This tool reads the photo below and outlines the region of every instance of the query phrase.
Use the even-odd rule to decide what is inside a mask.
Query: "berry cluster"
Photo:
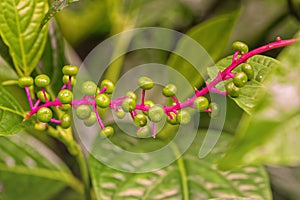
[[[171,99],[173,103],[169,106],[161,106],[156,104],[150,100],[145,100],[146,91],[152,89],[154,85],[153,80],[148,77],[139,77],[138,84],[142,91],[141,102],[137,104],[137,97],[135,93],[131,91],[127,92],[125,96],[114,99],[110,99],[114,89],[114,84],[108,80],[104,80],[98,85],[91,81],[84,82],[81,86],[83,96],[80,100],[73,99],[72,87],[76,82],[75,77],[78,72],[78,67],[70,65],[64,66],[62,70],[63,74],[63,85],[57,96],[52,99],[47,91],[47,87],[50,83],[50,78],[44,74],[39,75],[34,78],[30,77],[22,77],[18,79],[19,86],[25,89],[31,110],[26,117],[27,118],[36,115],[38,122],[35,127],[38,129],[45,129],[49,123],[54,123],[65,129],[69,128],[71,124],[71,119],[70,110],[73,107],[78,118],[84,121],[85,126],[91,126],[98,122],[100,126],[102,135],[109,136],[114,134],[114,129],[110,126],[104,126],[99,114],[99,110],[109,108],[114,110],[117,117],[123,119],[128,112],[137,128],[137,136],[144,137],[150,134],[152,128],[152,136],[156,137],[156,124],[166,118],[167,122],[173,125],[185,124],[189,123],[191,119],[191,115],[188,108],[192,108],[199,112],[208,112],[212,118],[218,114],[219,106],[205,97],[207,93],[211,91],[230,96],[234,98],[238,97],[241,88],[250,80],[254,78],[254,69],[247,63],[247,59],[255,55],[271,49],[286,46],[296,41],[295,39],[289,40],[281,40],[279,37],[276,42],[271,43],[248,52],[248,47],[245,43],[239,42],[235,42],[232,46],[235,51],[231,64],[224,70],[219,72],[218,76],[200,90],[195,89],[195,94],[184,102],[180,102],[176,97],[177,89],[174,84],[168,84],[163,88],[162,93],[164,96]],[[216,85],[224,80],[229,80],[226,86],[226,93],[217,90]],[[239,66],[241,70],[233,74],[232,71]],[[53,113],[55,107],[62,111]],[[151,123],[151,128],[146,124]]]

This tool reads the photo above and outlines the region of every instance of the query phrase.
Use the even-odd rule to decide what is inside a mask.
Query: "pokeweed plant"
[[[216,67],[207,66],[208,80],[202,85],[196,85],[195,94],[183,101],[178,101],[176,83],[170,83],[164,86],[161,93],[172,102],[168,105],[160,106],[150,99],[146,99],[146,93],[156,85],[150,77],[141,76],[136,83],[141,90],[141,98],[138,102],[137,94],[128,90],[126,95],[112,99],[112,94],[115,88],[114,83],[107,78],[98,83],[86,81],[80,85],[83,96],[79,99],[74,99],[72,89],[76,83],[78,66],[67,64],[58,51],[58,36],[54,34],[55,26],[48,26],[48,19],[62,7],[74,1],[56,1],[48,11],[48,4],[45,0],[23,1],[17,4],[9,0],[3,0],[0,4],[0,31],[2,43],[0,54],[6,62],[1,66],[0,107],[1,118],[0,137],[0,197],[4,199],[18,199],[21,194],[23,199],[49,199],[68,186],[83,196],[84,199],[111,199],[142,198],[147,199],[170,198],[186,199],[231,198],[246,198],[271,199],[268,178],[263,167],[251,164],[264,164],[247,154],[253,150],[256,156],[262,147],[258,139],[262,138],[266,142],[270,135],[275,135],[276,129],[282,126],[277,121],[257,119],[252,120],[251,115],[257,116],[262,109],[272,109],[266,103],[272,102],[272,98],[261,99],[265,95],[263,88],[273,86],[263,80],[281,63],[277,60],[260,54],[270,50],[292,45],[290,50],[282,54],[281,59],[288,64],[299,48],[298,39],[284,40],[278,37],[275,41],[249,51],[248,47],[245,43],[238,41],[232,44],[233,54],[217,62]],[[178,157],[178,149],[174,148],[174,154],[179,158],[168,167],[152,172],[134,174],[117,171],[102,164],[92,156],[84,157],[84,149],[74,138],[72,131],[72,108],[78,118],[84,121],[85,126],[93,126],[96,122],[100,127],[102,137],[109,137],[117,143],[121,141],[126,148],[133,149],[135,144],[147,149],[153,146],[168,143],[169,138],[160,137],[163,131],[158,132],[156,124],[165,119],[173,126],[189,124],[194,111],[207,113],[213,118],[218,117],[219,105],[208,97],[209,92],[224,95],[233,100],[246,114],[242,122],[243,126],[235,138],[224,132],[214,150],[210,155],[203,159],[197,157],[198,144],[203,140],[203,129],[199,131],[192,145],[183,156]],[[149,138],[145,139],[128,138],[118,129],[104,123],[102,109],[111,109],[120,120],[128,114],[136,126],[136,134],[138,138]],[[79,169],[79,173],[59,157],[58,151],[47,146],[52,143],[46,141],[46,145],[37,139],[43,140],[35,131],[52,137],[61,142],[75,159]],[[227,21],[233,25],[235,13],[223,18],[215,19],[191,31],[192,35],[210,31],[207,27],[222,24]],[[246,167],[223,172],[217,168],[216,163],[225,151],[233,139],[233,145],[219,163],[219,168],[230,169],[246,163]],[[299,116],[298,111],[285,116],[284,120],[295,119]],[[58,70],[53,67],[60,68],[60,81],[50,71]],[[286,80],[284,76],[289,75],[287,66],[285,72],[274,77]],[[285,164],[298,163],[299,159],[292,159]],[[251,158],[247,163],[243,160],[245,155]],[[275,126],[266,132],[268,124]],[[8,8],[16,13],[11,17]],[[299,60],[291,64],[299,65]],[[16,187],[23,188],[15,192]],[[273,165],[278,163],[271,159]],[[34,194],[32,188],[37,188]],[[177,59],[170,58],[171,62]],[[226,112],[235,112],[230,109]],[[278,90],[273,89],[273,94]]]

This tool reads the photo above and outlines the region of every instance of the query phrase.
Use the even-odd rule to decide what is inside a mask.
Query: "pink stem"
[[[101,129],[103,130],[105,127],[102,121],[98,112],[96,104],[94,104],[93,108],[97,118],[98,123],[99,123]]]
[[[48,99],[46,94],[45,89],[44,87],[40,88],[42,89],[42,92],[46,102],[48,102]]]
[[[38,106],[41,101],[39,98],[34,105],[33,108],[34,109]]]
[[[101,94],[105,92],[106,90],[106,86],[105,86],[102,88],[101,89],[99,92],[99,94]]]
[[[143,89],[142,92],[142,96],[141,105],[144,105],[145,100],[145,96],[146,90]]]
[[[233,56],[232,58],[232,62],[235,62],[233,61],[237,60],[237,56],[239,55],[239,51],[236,51]]]
[[[33,103],[31,98],[30,91],[28,86],[25,86],[25,90],[27,97],[30,107],[31,111],[33,108]]]
[[[157,135],[156,130],[156,123],[153,122],[152,125],[152,137],[155,138],[156,138],[156,133]]]
[[[50,120],[50,122],[58,124],[61,124],[61,120],[58,120],[53,118],[53,119]]]

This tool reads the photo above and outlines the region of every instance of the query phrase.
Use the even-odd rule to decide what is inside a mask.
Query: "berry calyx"
[[[135,93],[131,91],[128,91],[126,94],[126,96],[135,100],[137,99],[137,97]]]
[[[107,108],[110,104],[110,98],[105,94],[100,94],[96,95],[95,99],[97,106],[101,107],[102,108]]]
[[[78,118],[83,120],[89,118],[91,114],[91,110],[92,111],[90,107],[90,106],[83,104],[79,106],[75,109],[77,110],[75,111]]]
[[[126,112],[130,112],[134,110],[136,106],[136,100],[135,100],[131,98],[127,98],[123,100],[122,105],[122,109]]]
[[[71,125],[71,116],[68,114],[66,113],[62,115],[61,120],[61,127],[65,129],[69,128]]]
[[[163,95],[167,97],[170,97],[175,95],[177,91],[177,87],[173,84],[169,84],[165,86],[162,91]]]
[[[82,85],[82,89],[81,87],[82,92],[84,95],[91,96],[95,95],[97,89],[97,85],[94,82],[90,81],[85,81]]]
[[[85,120],[84,119],[84,124],[89,127],[94,125],[97,121],[97,117],[95,112],[91,112],[90,116]]]
[[[39,87],[45,87],[49,85],[50,83],[50,79],[47,75],[43,74],[36,76],[34,81],[36,86]]]
[[[44,94],[43,91],[39,91],[37,92],[37,96],[41,101],[41,102],[45,103],[47,98],[47,100],[50,100],[50,96],[48,92],[45,91],[46,97],[46,99]]]
[[[235,75],[233,79],[233,83],[238,87],[242,87],[247,83],[248,79],[248,77],[245,72],[241,71],[242,72],[237,72]]]
[[[208,107],[209,106],[209,102],[207,98],[203,96],[200,96],[196,98],[194,102],[194,108],[199,111],[201,112],[205,111]]]
[[[234,51],[238,51],[242,53],[247,53],[249,50],[248,46],[244,42],[238,41],[237,41],[232,44],[232,48]]]
[[[149,110],[148,115],[151,121],[156,122],[158,122],[162,120],[164,116],[164,112],[163,108],[157,105],[152,106]]]
[[[67,65],[63,67],[62,71],[64,75],[72,76],[76,76],[78,72],[78,67],[76,66],[71,65]]]
[[[23,88],[26,86],[32,86],[33,84],[33,78],[31,77],[20,77],[18,80],[18,85]]]
[[[104,87],[106,88],[105,93],[110,94],[113,92],[115,87],[113,82],[109,80],[106,79],[102,81],[100,85],[102,89]]]
[[[114,129],[110,126],[106,126],[105,128],[101,130],[101,134],[105,136],[106,137],[112,136],[114,133]]]
[[[143,114],[137,114],[134,118],[134,124],[137,126],[144,127],[147,123],[147,117]]]
[[[238,87],[231,81],[232,82],[228,82],[225,87],[226,87],[226,92],[227,90],[228,95],[234,98],[238,97],[240,92],[240,88]]]
[[[172,125],[176,125],[180,123],[177,121],[177,115],[173,112],[172,112],[168,114],[172,115],[167,117],[167,122],[171,124]]]
[[[187,124],[191,121],[191,117],[190,113],[186,110],[180,110],[178,113],[176,118],[178,123],[183,124]]]
[[[139,138],[146,138],[150,136],[151,134],[151,128],[149,126],[145,126],[140,128],[139,128],[136,133]]]
[[[154,84],[153,80],[147,77],[143,76],[144,77],[140,77],[138,80],[138,85],[139,85],[141,89],[146,90],[147,90],[151,89],[154,85]]]
[[[51,109],[46,107],[43,107],[39,109],[37,113],[37,119],[41,122],[48,123],[52,118],[53,114]]]
[[[249,64],[247,63],[243,63],[242,66],[242,71],[245,72],[248,78],[248,80],[250,80],[254,78],[254,71],[253,67]]]
[[[125,112],[123,109],[119,108],[115,113],[118,119],[123,119],[124,118],[126,113]]]
[[[63,104],[68,104],[72,101],[73,95],[73,94],[70,90],[64,89],[65,90],[62,90],[58,93],[58,97],[59,101]]]

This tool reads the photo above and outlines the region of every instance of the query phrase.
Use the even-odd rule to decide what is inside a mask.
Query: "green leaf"
[[[33,126],[32,120],[29,120],[23,121],[25,115],[23,110],[15,98],[12,97],[9,92],[7,92],[1,85],[0,88],[0,97],[1,95],[0,102],[0,136],[3,135],[11,135],[17,133],[23,129],[31,127]]]
[[[198,158],[199,149],[205,135],[205,131],[199,131],[193,143],[186,153],[173,163],[166,167],[152,172],[144,173],[128,173],[112,169],[101,163],[93,157],[90,158],[90,166],[93,184],[95,188],[97,199],[188,199],[231,198],[242,198],[271,199],[271,196],[266,171],[261,167],[253,166],[249,166],[242,169],[224,172],[218,171],[215,164],[216,160],[221,156],[232,138],[229,134],[223,133],[219,139],[218,143],[208,156],[203,159]],[[153,150],[153,145],[157,147],[158,139],[127,139],[126,142],[123,138],[121,147],[125,150],[137,152],[148,152]],[[129,167],[136,165],[139,161],[132,161],[128,160],[123,164]],[[178,149],[174,144],[173,149],[173,153],[177,156]],[[116,133],[114,141],[120,140],[120,135]]]
[[[261,55],[256,55],[250,58],[246,61],[253,67],[254,71],[254,78],[246,83],[244,87],[240,88],[240,95],[235,98],[230,98],[241,108],[249,114],[252,114],[253,109],[257,104],[261,98],[265,89],[263,81],[261,82],[256,81],[257,76],[260,71],[264,71],[265,79],[269,75],[273,68],[280,67],[281,63],[277,60],[273,58]],[[208,74],[210,78],[208,82],[209,82],[217,76],[219,71],[223,71],[225,69],[230,65],[232,60],[232,56],[229,56],[223,59],[222,59],[213,67],[207,67]],[[229,79],[218,84],[216,88],[221,91],[226,91],[224,85],[233,79]],[[239,66],[232,72],[234,73],[241,70]]]
[[[24,133],[8,137],[0,137],[0,183],[2,190],[0,193],[0,199],[11,200],[19,199],[26,200],[36,200],[47,199],[61,190],[66,187],[67,184],[71,185],[75,188],[79,188],[81,185],[72,175],[66,166],[49,148],[33,137],[27,134]]]
[[[36,66],[43,52],[46,40],[47,26],[40,30],[40,23],[47,9],[48,5],[47,0],[1,0],[0,5],[0,34],[5,44],[9,47],[9,51],[11,56],[13,60],[14,65],[19,75],[30,75]]]
[[[243,165],[254,164],[299,165],[300,161],[299,154],[300,149],[299,145],[300,141],[300,137],[299,133],[300,129],[300,82],[298,78],[300,74],[300,61],[298,53],[300,50],[300,42],[288,47],[280,54],[279,59],[282,63],[282,67],[276,69],[274,73],[269,76],[270,79],[266,85],[267,94],[262,98],[254,112],[253,116],[244,118],[240,125],[241,129],[237,132],[237,136],[232,146],[220,163],[220,167],[227,169],[237,166]]]

